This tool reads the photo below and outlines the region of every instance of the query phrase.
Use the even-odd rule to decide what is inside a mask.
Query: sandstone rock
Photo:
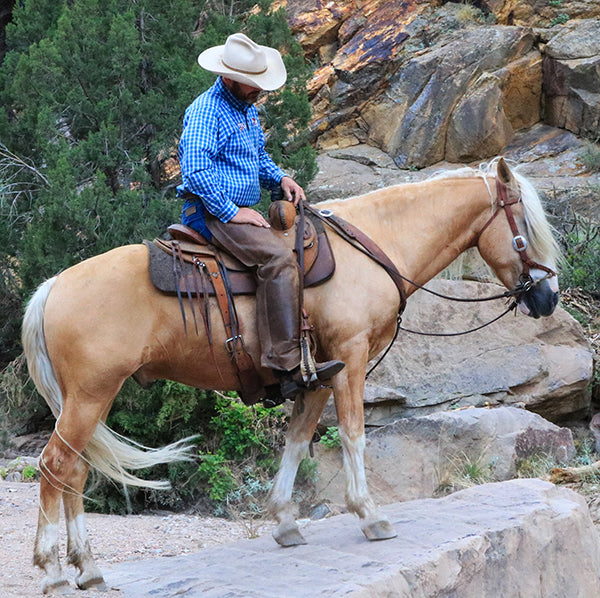
[[[575,177],[585,174],[585,169],[579,161],[581,153],[584,148],[584,142],[571,132],[539,123],[530,128],[517,132],[512,140],[503,150],[502,154],[519,166],[518,171],[525,176],[535,178],[534,185],[538,190],[538,179],[544,177],[555,177],[570,180],[572,185]]]
[[[424,167],[445,159],[446,145],[446,136],[455,108],[468,92],[471,85],[480,79],[481,73],[492,73],[504,68],[513,61],[521,59],[531,51],[535,39],[530,31],[518,28],[496,27],[482,27],[457,33],[450,41],[441,42],[430,50],[409,60],[389,81],[389,87],[380,99],[363,110],[362,117],[368,127],[369,143],[379,147],[391,155],[399,167]],[[456,141],[453,147],[457,147],[469,133],[469,129],[480,125],[475,118],[489,117],[489,114],[472,114],[466,109],[461,117],[468,120],[460,126],[455,122],[454,127],[464,131],[463,138]],[[507,142],[507,126],[499,126],[500,137],[487,155],[491,156]],[[470,145],[475,146],[483,144],[476,130],[471,135]],[[499,102],[496,94],[495,106]],[[455,118],[461,118],[459,111]]]
[[[548,210],[556,215],[554,224],[558,225],[570,209],[576,210],[589,217],[600,217],[597,206],[597,189],[600,182],[600,174],[587,172],[580,160],[586,144],[571,132],[539,123],[532,127],[516,132],[511,142],[503,148],[502,155],[511,160],[520,173],[529,178],[541,195]],[[390,185],[421,180],[440,170],[462,167],[462,163],[441,162],[420,170],[398,169],[387,153],[363,143],[342,149],[329,150],[318,155],[318,174],[307,188],[309,201],[314,202],[357,195]],[[481,161],[475,161],[470,164],[475,166]]]
[[[398,177],[399,172],[397,168],[377,168],[359,161],[335,158],[328,153],[319,155],[317,163],[319,170],[316,176],[306,189],[308,201],[312,203],[330,199],[345,198],[357,195],[389,185]]]
[[[515,25],[538,27],[549,27],[561,15],[566,15],[571,19],[594,18],[600,16],[600,6],[596,0],[565,0],[560,3],[551,4],[546,0],[487,0],[488,6],[497,17],[500,24],[506,24],[510,21]]]
[[[598,204],[598,189],[600,185],[600,173],[588,173],[581,159],[586,147],[586,143],[568,131],[539,123],[529,129],[515,133],[514,139],[503,151],[503,155],[519,165],[518,172],[529,178],[541,197],[551,222],[560,233],[568,232],[575,221],[576,215],[596,220],[600,219],[600,208]]]
[[[517,480],[472,488],[442,499],[397,503],[383,508],[398,533],[397,538],[383,542],[366,542],[351,514],[310,523],[302,530],[309,544],[283,550],[268,536],[203,550],[195,554],[114,564],[108,567],[106,580],[110,588],[119,588],[125,598],[173,598],[184,595],[212,598],[267,598],[276,597],[313,598],[317,596],[365,598],[431,598],[435,597],[486,598],[512,597],[545,598],[591,598],[598,595],[600,564],[600,542],[583,499],[572,491],[538,480]]]
[[[542,57],[537,49],[530,52],[521,58],[510,62],[507,66],[495,71],[494,76],[498,78],[503,95],[502,104],[506,117],[515,131],[525,129],[534,125],[540,121],[540,109],[542,93]]]
[[[543,65],[545,97],[545,120],[548,124],[567,129],[579,135],[594,138],[600,129],[600,22],[596,20],[572,21],[564,26],[559,33],[550,40],[546,47]]]
[[[587,414],[590,404],[589,385],[592,377],[593,353],[578,323],[566,312],[559,307],[551,317],[534,320],[521,315],[508,316],[488,327],[465,336],[447,337],[425,337],[401,333],[389,354],[368,380],[365,390],[367,421],[375,423],[385,418],[430,413],[441,408],[475,405],[524,403],[527,408],[554,422]],[[409,300],[403,320],[404,327],[427,332],[454,332],[472,328],[491,320],[502,311],[502,306],[489,301],[472,307],[435,297],[418,290]],[[483,297],[497,293],[502,287],[473,282],[438,280],[431,281],[431,288],[450,296]]]
[[[308,56],[312,56],[323,46],[335,42],[337,38],[337,33],[343,21],[353,13],[353,3],[343,1],[324,3],[319,0],[289,0],[286,5],[290,27]]]
[[[586,0],[548,4],[547,0],[489,0],[475,4],[484,12],[467,18],[464,4],[452,3],[390,2],[374,0],[356,4],[348,0],[326,4],[317,0],[288,0],[289,21],[309,56],[318,52],[322,62],[309,85],[309,95],[312,99],[313,117],[307,133],[318,150],[342,149],[367,144],[381,148],[401,167],[423,168],[441,161],[478,161],[502,153],[515,134],[540,122],[544,108],[546,123],[593,138],[599,128],[600,88],[598,38],[600,5],[592,0]],[[587,19],[549,28],[558,16]],[[502,26],[489,26],[495,13]],[[508,22],[528,27],[506,27]]]
[[[437,413],[427,416],[400,419],[371,431],[366,435],[365,464],[369,485],[375,501],[382,504],[395,501],[431,497],[447,489],[470,485],[465,476],[470,467],[481,471],[486,481],[502,481],[514,478],[520,461],[542,454],[547,455],[557,463],[564,463],[576,454],[570,429],[559,427],[528,411],[510,406],[491,409],[476,408]],[[328,449],[316,444],[318,469],[317,495],[320,499],[336,504],[344,504],[345,478],[341,469],[342,464],[341,449]]]
[[[492,76],[482,76],[459,101],[452,113],[446,137],[445,157],[450,161],[458,162],[474,160],[481,156],[499,154],[504,146],[510,141],[513,135],[513,129],[504,111],[504,102],[499,80]]]

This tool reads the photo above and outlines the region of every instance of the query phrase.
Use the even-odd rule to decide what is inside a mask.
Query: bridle
[[[478,239],[503,209],[513,236],[512,242],[513,248],[517,251],[522,263],[523,270],[520,276],[520,287],[525,288],[524,293],[531,289],[535,285],[549,278],[556,276],[556,272],[544,265],[530,259],[527,253],[528,240],[520,233],[512,211],[512,206],[520,202],[522,197],[509,197],[508,188],[506,184],[496,177],[496,182],[497,198],[496,202],[498,207],[479,232]],[[547,275],[535,282],[530,273],[531,268],[545,271]]]

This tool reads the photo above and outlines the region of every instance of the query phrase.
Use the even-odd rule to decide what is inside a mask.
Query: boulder
[[[558,464],[565,463],[576,455],[571,430],[556,426],[536,414],[512,407],[501,407],[492,409],[476,408],[436,413],[428,416],[405,418],[369,431],[366,436],[365,465],[369,485],[376,502],[383,504],[396,501],[432,497],[448,490],[464,487],[480,481],[503,481],[516,477],[519,463],[533,456],[543,455]],[[316,444],[318,469],[317,493],[321,500],[335,504],[344,504],[345,478],[341,469],[342,463],[341,449],[330,449]],[[480,473],[481,479],[472,481],[473,471]]]
[[[318,52],[319,48],[336,42],[338,30],[345,19],[349,18],[353,13],[353,3],[348,1],[323,3],[318,0],[291,0],[286,3],[287,7],[288,21],[291,29],[302,46],[307,56],[311,57]]]
[[[593,352],[579,324],[559,306],[552,316],[535,320],[519,313],[507,316],[481,330],[462,336],[430,337],[401,332],[393,348],[368,380],[365,390],[365,405],[368,423],[376,423],[399,417],[429,413],[442,409],[468,406],[521,404],[551,421],[558,422],[587,415],[590,405],[590,386],[593,370]],[[473,328],[491,320],[501,313],[504,304],[494,301],[466,305],[440,298],[420,290],[410,298],[403,319],[403,326],[412,330],[428,332],[457,332]],[[497,294],[503,288],[493,284],[435,279],[429,283],[430,288],[450,296],[476,298]]]
[[[480,78],[458,102],[451,115],[446,138],[445,156],[449,161],[458,162],[474,160],[481,156],[498,155],[513,136],[514,131],[504,109],[504,99],[499,79],[493,75],[487,75]]]
[[[599,128],[600,84],[599,20],[600,6],[593,0],[577,0],[548,4],[547,0],[486,0],[475,7],[457,3],[389,2],[374,0],[356,4],[348,1],[327,4],[314,0],[287,0],[289,20],[308,57],[318,56],[320,63],[308,87],[314,115],[306,133],[319,151],[343,149],[362,144],[374,145],[390,155],[401,168],[424,168],[442,161],[467,162],[482,160],[505,152],[517,133],[542,122],[594,139]],[[495,14],[500,25],[492,25]],[[551,26],[570,18],[564,25]]]
[[[507,143],[512,133],[508,118],[504,111],[503,86],[510,87],[503,81],[515,69],[506,68],[514,61],[520,61],[532,51],[536,39],[530,30],[513,27],[480,27],[459,32],[406,62],[389,80],[389,85],[384,94],[364,108],[361,115],[367,126],[369,142],[390,154],[399,167],[424,167],[445,159],[463,159],[458,147],[466,143],[471,150],[466,153],[466,160],[492,156]],[[485,148],[493,138],[490,148],[483,154],[474,155],[472,150]],[[451,156],[446,156],[446,135],[450,136]],[[492,108],[484,106],[491,101]],[[490,122],[478,122],[484,118]]]
[[[278,597],[313,598],[319,596],[355,598],[432,598],[436,597],[485,598],[511,597],[542,598],[590,598],[598,595],[600,563],[600,541],[583,499],[572,491],[538,480],[517,480],[472,488],[444,498],[392,504],[383,508],[399,536],[383,542],[366,542],[353,516],[343,515],[308,524],[302,530],[309,544],[283,550],[268,536],[209,548],[193,554],[111,564],[107,567],[106,583],[128,598],[174,598],[180,595],[229,598]]]
[[[452,169],[461,168],[463,164],[438,163],[431,167],[420,170],[399,169],[388,154],[377,148],[366,144],[361,144],[350,147],[334,149],[321,153],[317,158],[318,172],[316,176],[306,189],[309,202],[313,203],[326,200],[346,198],[367,193],[374,190],[401,183],[406,183],[420,181],[425,179],[441,169]]]
[[[306,189],[308,199],[311,203],[333,199],[345,198],[366,193],[396,183],[403,173],[392,164],[388,166],[378,166],[372,163],[365,163],[362,158],[357,157],[356,153],[351,158],[349,154],[328,152],[319,156],[317,160],[318,172],[316,176]],[[370,153],[376,152],[382,157],[381,161],[391,160],[387,154],[369,146],[356,146],[356,150],[362,147],[369,148]],[[412,177],[408,174],[409,181]]]
[[[595,138],[600,130],[600,22],[595,19],[569,22],[546,45],[543,64],[545,99],[545,121],[550,125],[567,129],[579,135]]]

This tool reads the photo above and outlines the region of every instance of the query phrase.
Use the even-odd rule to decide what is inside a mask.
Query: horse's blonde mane
[[[554,232],[546,217],[542,203],[537,192],[531,183],[522,175],[518,173],[516,164],[511,171],[519,185],[527,230],[524,233],[534,253],[555,265],[559,259],[560,250],[555,238]],[[444,170],[436,173],[426,180],[436,180],[454,178],[481,177],[484,181],[490,193],[490,197],[492,201],[492,193],[489,179],[497,175],[497,167],[500,157],[496,157],[489,162],[480,164],[478,168],[465,167],[454,170]]]

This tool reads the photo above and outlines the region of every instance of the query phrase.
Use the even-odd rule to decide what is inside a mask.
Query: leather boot
[[[302,377],[299,366],[290,371],[273,370],[275,375],[280,381],[281,395],[285,399],[292,399],[298,394],[309,388],[305,383]],[[324,382],[329,380],[338,373],[345,367],[345,363],[337,360],[331,360],[326,362],[316,363],[316,372],[319,382]]]

